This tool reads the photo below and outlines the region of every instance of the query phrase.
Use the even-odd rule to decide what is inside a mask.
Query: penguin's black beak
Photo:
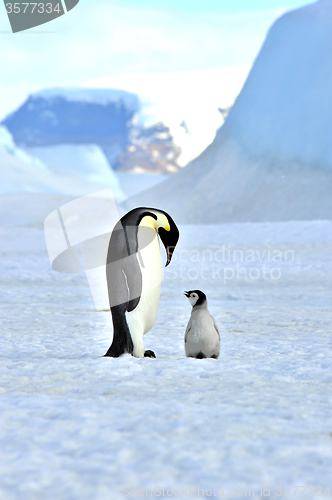
[[[187,291],[185,291],[184,294],[188,299],[190,297],[190,293]]]
[[[158,231],[159,236],[165,247],[167,256],[167,260],[165,266],[166,268],[171,261],[175,248],[179,238],[179,231],[173,220],[168,216],[170,227],[169,231],[161,227]]]
[[[170,264],[174,250],[174,247],[169,247],[171,246],[166,245],[167,260],[165,266],[166,267]]]

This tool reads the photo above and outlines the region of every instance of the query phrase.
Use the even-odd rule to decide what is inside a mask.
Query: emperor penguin
[[[107,257],[106,272],[109,300],[113,326],[113,341],[105,356],[118,357],[125,353],[129,353],[138,358],[156,356],[152,350],[145,351],[143,340],[143,335],[150,331],[155,321],[160,295],[162,276],[162,267],[160,247],[158,235],[166,249],[167,260],[165,267],[169,265],[176,245],[179,238],[179,230],[170,215],[160,209],[140,207],[130,211],[120,219],[113,229],[109,244]]]
[[[185,334],[185,351],[187,357],[193,357],[198,359],[207,358],[218,358],[220,350],[220,337],[218,328],[214,319],[209,312],[207,306],[207,299],[205,294],[199,290],[192,290],[190,291],[185,291],[184,295],[188,298],[192,308],[191,316],[188,323]]]

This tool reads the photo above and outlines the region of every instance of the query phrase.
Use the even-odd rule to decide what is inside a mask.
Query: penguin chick
[[[190,291],[185,291],[184,295],[188,298],[192,308],[191,316],[188,323],[185,334],[185,351],[187,357],[193,357],[198,359],[207,358],[218,358],[220,350],[220,337],[218,328],[214,319],[209,312],[207,308],[207,299],[205,294],[199,290],[192,290]]]

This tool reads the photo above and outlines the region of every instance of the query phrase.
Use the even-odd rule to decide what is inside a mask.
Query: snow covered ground
[[[1,411],[2,498],[9,500],[105,500],[139,496],[139,489],[166,487],[164,491],[156,489],[153,496],[183,495],[198,498],[193,488],[224,490],[224,497],[245,495],[244,489],[254,488],[254,498],[261,498],[260,488],[271,488],[271,498],[278,498],[276,486],[305,485],[332,489],[332,407],[331,343],[332,223],[323,221],[189,226],[181,226],[179,244],[164,279],[158,316],[153,330],[146,336],[145,345],[156,352],[157,359],[137,359],[127,356],[117,359],[101,358],[111,342],[111,313],[95,311],[85,275],[63,274],[53,272],[48,261],[43,231],[43,218],[68,199],[60,196],[24,194],[1,196],[2,227],[1,232],[3,308],[1,363]],[[197,360],[184,358],[183,335],[190,313],[189,303],[183,296],[183,290],[201,288],[207,295],[210,309],[221,330],[221,354],[218,360]],[[248,273],[246,281],[242,269],[237,279],[237,264]]]

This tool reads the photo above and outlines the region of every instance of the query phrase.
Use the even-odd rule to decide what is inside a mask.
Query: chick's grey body
[[[200,359],[203,358],[218,358],[220,351],[220,340],[219,331],[215,321],[209,312],[207,306],[207,300],[205,294],[199,290],[193,290],[184,293],[193,307],[190,318],[185,333],[185,348],[186,356]]]

